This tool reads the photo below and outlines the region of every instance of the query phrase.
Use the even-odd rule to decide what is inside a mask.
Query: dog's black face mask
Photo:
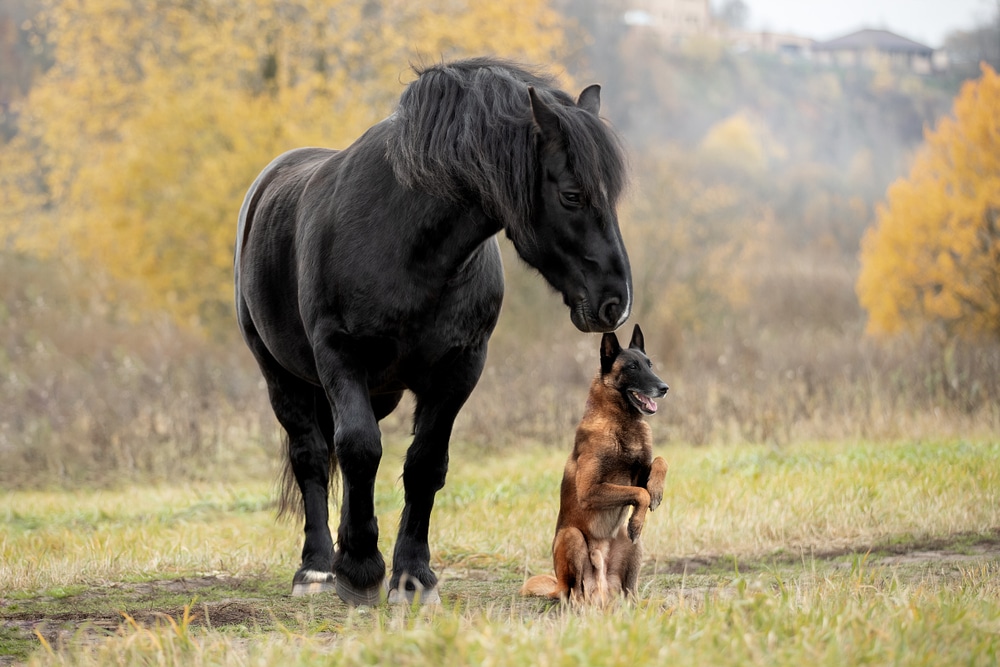
[[[629,348],[622,349],[614,332],[605,333],[602,339],[601,350],[601,370],[602,376],[612,375],[612,383],[622,394],[628,403],[644,416],[656,413],[657,405],[654,399],[664,396],[669,388],[653,371],[651,362],[644,352],[644,339],[640,326],[635,324]]]

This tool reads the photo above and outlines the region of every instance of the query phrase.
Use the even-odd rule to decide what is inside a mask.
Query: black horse
[[[349,604],[374,604],[384,598],[386,565],[377,545],[378,528],[373,505],[374,482],[382,451],[378,422],[397,406],[405,389],[415,394],[414,438],[403,467],[405,501],[392,563],[389,600],[438,600],[437,579],[429,564],[428,530],[435,494],[445,483],[452,423],[480,377],[503,296],[503,274],[496,234],[504,229],[520,256],[561,293],[577,329],[610,332],[626,321],[631,307],[631,274],[615,211],[626,178],[622,151],[612,131],[599,119],[600,87],[590,85],[575,101],[545,77],[499,60],[476,59],[417,69],[418,78],[406,87],[396,111],[342,151],[308,147],[283,154],[264,169],[246,195],[240,212],[235,255],[235,288],[239,325],[266,381],[274,413],[288,435],[283,509],[297,509],[300,490],[305,519],[302,563],[293,580],[293,595],[333,589]],[[328,487],[339,462],[344,483],[336,549],[328,525]]]

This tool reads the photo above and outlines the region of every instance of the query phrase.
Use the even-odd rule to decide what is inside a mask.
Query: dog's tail
[[[537,575],[529,578],[523,586],[520,592],[522,596],[533,596],[544,597],[557,600],[561,598],[561,593],[558,582],[555,576],[551,575]]]

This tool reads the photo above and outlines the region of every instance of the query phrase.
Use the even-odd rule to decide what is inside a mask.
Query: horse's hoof
[[[293,581],[292,596],[302,596],[328,592],[335,590],[335,576],[329,572],[322,572],[311,570],[306,570],[301,572],[297,573]]]
[[[441,601],[437,586],[427,589],[416,578],[403,574],[400,579],[398,587],[389,591],[388,600],[390,604],[401,604],[412,605],[416,603],[422,605],[440,605]]]
[[[336,589],[335,584],[332,580],[331,582],[319,582],[297,583],[293,584],[292,595],[294,597],[310,595],[329,592]]]
[[[341,599],[348,604],[354,606],[376,606],[386,601],[387,591],[385,580],[369,588],[359,588],[354,586],[343,577],[335,577],[335,584],[336,592]]]

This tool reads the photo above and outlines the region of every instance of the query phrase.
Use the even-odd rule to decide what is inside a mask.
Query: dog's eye
[[[639,366],[637,362],[633,361],[628,364],[628,369],[633,370],[638,370]]]
[[[651,361],[647,360],[647,364],[648,368],[652,369],[653,365]]]

